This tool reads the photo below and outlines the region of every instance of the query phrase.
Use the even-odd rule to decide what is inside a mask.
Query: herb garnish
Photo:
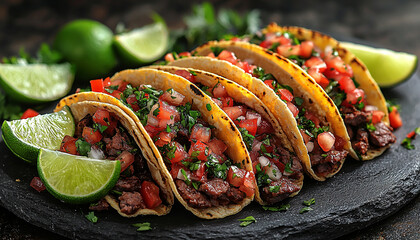
[[[89,212],[86,216],[85,214],[86,220],[87,218],[90,222],[95,223],[99,220],[98,219],[95,215],[93,211]]]
[[[311,199],[304,201],[303,200],[303,205],[307,206],[305,207],[303,207],[299,212],[300,214],[310,211],[314,210],[310,207],[310,206],[314,204],[315,204],[315,198],[311,198]]]
[[[77,150],[78,153],[83,156],[88,156],[88,154],[91,150],[91,145],[89,143],[82,139],[77,139],[75,143]]]
[[[408,134],[407,135],[406,137],[401,143],[402,146],[409,150],[411,150],[415,149],[415,147],[412,143],[412,139],[413,140],[417,137],[415,136],[420,134],[420,127],[417,127],[416,129]]]
[[[265,210],[278,212],[276,211],[285,211],[289,209],[290,208],[290,204],[283,204],[285,205],[275,206],[263,206],[264,211]]]
[[[242,136],[243,140],[246,145],[247,149],[250,150],[252,149],[252,145],[255,138],[253,135],[249,134],[249,132],[244,128],[238,128]]]
[[[152,229],[151,226],[152,225],[148,222],[143,222],[145,223],[139,223],[133,224],[131,225],[138,228],[137,231],[147,231]]]
[[[255,218],[253,216],[249,216],[243,219],[239,219],[240,222],[241,220],[241,222],[240,226],[243,227],[245,227],[253,223],[257,222]]]
[[[206,109],[209,111],[213,110],[212,109],[211,104],[207,103],[209,104],[206,104]]]
[[[310,207],[306,207],[302,208],[299,212],[301,214],[306,212],[314,210]]]

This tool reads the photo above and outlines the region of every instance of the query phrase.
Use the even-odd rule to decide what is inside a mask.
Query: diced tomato
[[[277,53],[285,57],[288,57],[294,55],[299,55],[300,51],[300,45],[281,45],[277,47]]]
[[[248,62],[242,61],[244,62],[238,62],[236,65],[242,69],[247,73],[248,73],[252,74],[251,67]]]
[[[68,153],[74,155],[78,155],[77,148],[75,143],[77,140],[78,139],[67,135],[66,135],[62,141],[61,143],[60,150],[62,152]]]
[[[307,134],[306,134],[305,130],[301,129],[299,129],[300,132],[305,143],[305,144],[309,142],[311,139],[311,137]]]
[[[191,57],[191,53],[186,51],[187,52],[182,52],[177,55],[180,57]]]
[[[265,133],[272,133],[274,130],[272,126],[266,119],[262,118],[261,117],[261,122],[259,126],[258,125],[257,134],[259,135]]]
[[[339,72],[348,76],[351,77],[353,76],[353,72],[352,68],[341,59],[342,58],[338,56],[334,56],[336,57],[326,58],[325,60],[328,68],[333,68]]]
[[[318,72],[322,73],[323,72],[326,70],[327,66],[325,62],[319,57],[314,56],[309,59],[305,61],[304,65],[309,68],[319,69],[318,70]]]
[[[228,97],[229,97],[225,87],[222,84],[218,83],[214,86],[214,87],[212,91],[213,97],[217,98]]]
[[[324,152],[328,152],[334,145],[335,141],[335,136],[330,132],[324,132],[320,134],[319,134],[317,138],[318,143],[321,148]]]
[[[36,111],[30,108],[28,108],[22,115],[20,119],[25,119],[34,117],[40,114]]]
[[[275,42],[279,42],[281,46],[282,45],[288,45],[292,44],[292,40],[291,39],[284,36],[285,35],[277,36],[274,35],[274,39],[271,41]]]
[[[384,113],[384,112],[378,110],[374,110],[373,112],[372,110],[372,124],[375,124],[381,122],[385,114]]]
[[[414,139],[416,135],[416,133],[417,132],[413,131],[409,133],[405,136],[408,138]]]
[[[338,71],[333,68],[328,68],[323,72],[324,76],[328,79],[331,79],[337,81],[339,81],[343,76],[347,76],[338,72]]]
[[[204,143],[198,140],[194,143],[193,141],[188,153],[190,157],[191,156],[196,157],[198,160],[202,161],[206,161],[210,153],[210,150],[208,146]]]
[[[109,136],[113,136],[115,132],[115,130],[118,124],[118,118],[114,113],[110,113],[109,124],[108,128],[103,132]]]
[[[201,162],[199,165],[198,169],[193,173],[200,179],[203,179],[203,177],[206,177],[206,166],[205,162]]]
[[[171,142],[173,137],[175,137],[175,132],[173,131],[169,132],[169,133],[165,131],[161,131],[159,134],[158,138],[155,142],[155,145],[161,147],[162,147],[167,144]]]
[[[392,110],[389,114],[389,116],[390,124],[392,128],[396,129],[402,126],[403,125],[402,120],[398,111],[396,107],[394,106],[393,105]]]
[[[291,92],[289,90],[285,89],[278,89],[278,94],[280,94],[280,97],[281,99],[286,101],[289,102],[293,100],[293,96]]]
[[[39,177],[35,177],[31,180],[30,185],[30,186],[36,190],[36,191],[41,192],[45,190],[46,188],[45,186]]]
[[[134,155],[131,153],[127,151],[124,151],[115,159],[121,162],[121,172],[124,172],[134,161]]]
[[[157,207],[161,204],[162,204],[162,200],[160,199],[159,192],[159,188],[157,185],[150,181],[143,181],[141,185],[140,192],[143,199],[148,209],[153,209]]]
[[[326,88],[328,86],[329,82],[329,81],[318,69],[314,68],[311,68],[307,71],[310,76],[313,77],[317,84],[318,83],[322,88]]]
[[[216,98],[212,98],[213,102],[215,102],[221,109],[223,106],[223,102],[220,100]]]
[[[161,101],[159,101],[159,112],[157,116],[158,119],[163,120],[168,120],[172,118],[173,120],[175,117],[175,115],[179,114],[176,109],[176,107],[170,105],[165,102]]]
[[[259,45],[264,48],[270,48],[272,44],[272,41],[270,40],[263,40]]]
[[[346,102],[353,105],[364,101],[365,94],[363,90],[357,88],[352,91],[347,93]]]
[[[267,153],[273,153],[274,149],[273,143],[272,145],[267,145],[263,143],[262,145],[264,146]]]
[[[103,126],[109,126],[110,124],[110,113],[106,110],[102,109],[98,109],[94,114],[92,118],[94,122]]]
[[[312,54],[313,49],[314,47],[314,43],[311,41],[302,41],[300,45],[300,51],[299,55],[303,57],[304,58],[309,58]]]
[[[271,162],[275,164],[279,170],[281,174],[282,173],[283,173],[285,169],[285,164],[279,161],[280,160],[275,160],[271,159]]]
[[[243,120],[238,123],[238,127],[243,128],[245,128],[251,135],[255,136],[257,132],[257,125],[258,119],[254,118],[256,119],[247,119]]]
[[[126,81],[122,81],[119,85],[118,90],[119,91],[123,92],[124,91],[127,89],[127,85],[130,84]]]
[[[275,88],[273,84],[274,80],[265,80],[264,83],[272,89],[274,89]]]
[[[181,163],[173,163],[172,165],[171,163],[171,168],[170,173],[173,179],[176,179],[178,175],[180,169],[184,168],[184,165]]]
[[[90,82],[91,88],[93,92],[103,92],[105,91],[104,86],[103,80],[101,79],[97,79],[95,80],[91,80]]]
[[[292,113],[295,118],[299,113],[299,109],[291,102],[287,102],[287,104],[286,102],[287,106]]]
[[[133,94],[129,95],[126,99],[126,102],[130,105],[133,110],[134,111],[138,111],[140,108],[138,104],[137,103],[137,99],[135,95]]]
[[[200,124],[195,124],[192,129],[191,132],[190,139],[193,139],[198,140],[202,142],[207,143],[209,142],[211,136],[211,132],[210,128],[204,126]]]
[[[245,193],[247,197],[252,197],[250,196],[254,195],[255,189],[256,188],[255,183],[255,176],[253,172],[246,172],[243,183],[244,184],[239,187],[239,190]]]
[[[179,106],[180,105],[184,102],[185,96],[176,91],[172,89],[170,92],[166,91],[159,97],[160,99],[161,100],[166,102],[171,105],[175,106]]]
[[[211,151],[217,155],[221,155],[226,151],[227,147],[227,145],[222,141],[218,139],[215,138],[211,140],[207,144]]]
[[[104,87],[108,87],[112,85],[111,84],[110,77],[108,77],[104,79],[103,82]]]
[[[98,142],[102,139],[102,135],[99,130],[96,130],[92,128],[88,127],[84,127],[83,129],[82,136],[89,144],[94,144]]]
[[[355,85],[353,81],[350,77],[346,76],[344,76],[338,81],[339,87],[339,88],[345,92],[346,93],[352,92],[355,88],[356,89]]]
[[[237,166],[233,165],[229,168],[227,176],[227,180],[232,186],[239,187],[242,185],[243,185],[245,174],[246,176],[246,170],[238,168]]]
[[[312,121],[315,125],[316,128],[319,128],[320,126],[320,121],[318,117],[311,112],[310,111],[306,111],[304,116],[308,119]]]
[[[169,62],[173,62],[175,60],[173,54],[171,53],[167,53],[164,57],[165,61]]]
[[[162,147],[168,144],[168,142],[159,138],[153,143],[158,147]]]
[[[238,61],[234,53],[226,50],[223,50],[217,57],[218,59],[227,61],[233,64],[234,65],[236,65],[237,61]]]
[[[185,70],[181,69],[183,70],[177,70],[176,69],[175,74],[184,78],[193,83],[197,82],[196,81],[195,76],[191,73],[189,71]]]
[[[173,158],[169,158],[169,160],[173,163],[179,162],[187,158],[188,158],[188,154],[185,150],[183,146],[179,143],[175,141],[174,140],[171,144],[171,145],[176,147],[176,149]]]
[[[160,127],[153,126],[149,124],[146,124],[145,128],[144,126],[145,129],[148,133],[151,138],[153,138],[157,135],[156,134],[163,130],[163,128],[158,128]]]
[[[222,103],[222,107],[232,107],[234,104],[234,100],[230,97],[222,97],[221,99]]]
[[[246,108],[243,106],[234,106],[232,107],[226,107],[222,108],[224,112],[228,115],[231,120],[235,120],[239,117],[241,116],[245,116],[246,112]]]
[[[216,58],[215,54],[212,52],[210,52],[207,56],[211,58]]]
[[[121,96],[122,92],[118,90],[112,90],[112,93],[108,93],[107,91],[108,94],[118,99],[121,99]]]

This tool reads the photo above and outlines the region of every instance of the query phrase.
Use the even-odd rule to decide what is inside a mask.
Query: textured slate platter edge
[[[399,144],[407,133],[420,125],[420,112],[414,109],[420,109],[420,89],[419,76],[415,75],[408,81],[393,89],[383,91],[386,97],[395,99],[400,103],[404,126],[395,132],[398,138],[397,142],[384,154],[373,161],[359,162],[348,158],[340,173],[325,182],[316,182],[306,178],[301,194],[283,203],[290,203],[291,207],[287,212],[265,212],[258,204],[253,203],[236,215],[216,220],[204,220],[197,218],[176,203],[170,214],[162,217],[148,216],[131,219],[122,218],[114,211],[96,214],[100,220],[95,224],[88,222],[83,215],[87,213],[87,206],[72,206],[60,202],[46,192],[38,193],[29,187],[30,180],[37,175],[35,166],[28,165],[13,156],[1,140],[0,145],[0,204],[19,217],[32,224],[70,238],[85,239],[123,238],[128,239],[140,239],[154,237],[172,239],[223,239],[229,237],[241,238],[262,237],[281,239],[331,239],[339,237],[356,230],[364,228],[394,213],[416,196],[420,191],[420,144],[415,141],[416,150],[409,151],[402,148]],[[311,198],[316,198],[316,204],[311,207],[315,210],[299,215],[299,210],[303,207],[302,202]],[[136,232],[136,228],[130,225],[139,222],[150,222],[154,230],[145,232]],[[258,221],[246,227],[240,227],[238,219],[253,215]]]

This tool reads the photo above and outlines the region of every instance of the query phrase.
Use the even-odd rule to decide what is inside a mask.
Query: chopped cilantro
[[[406,148],[406,149],[411,150],[415,149],[415,147],[412,143],[412,139],[407,137],[402,141],[401,145]]]
[[[285,211],[289,209],[290,208],[290,204],[283,204],[285,205],[275,206],[263,206],[264,211],[265,210],[277,212],[278,211]]]
[[[75,143],[77,150],[78,153],[83,156],[88,156],[88,154],[91,150],[91,145],[89,143],[82,139],[77,139]]]
[[[211,104],[206,104],[206,109],[209,111],[213,110],[212,109]]]
[[[227,175],[227,171],[230,166],[232,165],[230,161],[231,160],[227,160],[222,164],[220,164],[218,160],[215,156],[211,154],[207,158],[207,162],[205,163],[207,168],[207,171],[210,176],[214,176],[216,178],[226,179]]]
[[[304,207],[298,212],[301,214],[305,213],[306,212],[314,210],[310,207]]]
[[[253,223],[257,222],[255,218],[253,216],[249,216],[243,219],[239,219],[240,222],[241,220],[241,222],[240,226],[243,227],[245,227]]]
[[[285,164],[285,168],[284,171],[288,173],[293,173],[293,170],[291,170],[292,160],[291,158],[289,162]]]
[[[197,76],[197,73],[195,71],[191,70],[188,71],[194,76]]]
[[[248,150],[251,150],[252,148],[252,144],[255,138],[253,135],[249,134],[249,132],[244,128],[239,128],[239,130],[242,136],[243,140],[245,143]]]
[[[280,185],[275,185],[277,186],[269,186],[269,192],[276,193],[278,193],[280,189]]]
[[[371,132],[376,130],[376,127],[371,123],[367,123],[366,126],[367,130],[371,131]]]
[[[148,222],[143,222],[145,223],[139,223],[133,224],[131,225],[138,228],[137,231],[147,231],[152,229],[151,226],[152,225]]]
[[[296,105],[301,106],[302,105],[304,100],[302,99],[304,98],[296,97],[294,98]]]
[[[315,204],[315,198],[311,198],[311,199],[304,201],[303,200],[303,204],[307,206],[311,206],[311,205]]]
[[[167,124],[166,128],[166,132],[169,133],[172,131],[169,124],[168,126]]]
[[[98,219],[95,215],[93,211],[89,212],[86,216],[85,214],[86,220],[87,218],[90,222],[95,223],[99,220]]]

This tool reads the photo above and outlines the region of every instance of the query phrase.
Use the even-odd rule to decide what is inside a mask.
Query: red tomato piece
[[[327,58],[325,60],[328,68],[333,68],[339,72],[348,76],[351,77],[353,76],[353,72],[351,67],[342,60],[341,57],[337,56],[329,58]]]
[[[158,119],[163,120],[169,120],[175,118],[175,114],[176,116],[178,113],[176,109],[176,107],[170,105],[163,101],[159,100],[159,112],[157,116]]]
[[[99,131],[89,127],[85,127],[83,128],[82,137],[90,144],[94,144],[98,142],[102,139],[102,135]]]
[[[194,143],[193,141],[188,153],[189,155],[190,156],[195,157],[199,160],[202,161],[206,161],[210,153],[210,149],[209,148],[206,144],[198,140]]]
[[[299,55],[300,51],[300,45],[281,45],[277,47],[277,53],[285,57],[288,57],[294,55]]]
[[[285,35],[277,36],[274,35],[273,38],[275,38],[271,41],[275,42],[279,42],[281,46],[282,45],[290,45],[292,44],[292,40],[291,39],[284,36]]]
[[[223,97],[220,99],[222,102],[222,107],[232,107],[234,104],[234,100],[230,97]]]
[[[66,135],[62,141],[61,143],[60,150],[62,152],[68,153],[74,155],[78,155],[77,148],[75,143],[77,140],[78,139],[67,135]]]
[[[243,106],[235,106],[231,107],[225,107],[221,109],[228,115],[231,120],[235,120],[239,117],[241,116],[245,116],[246,112],[246,108]]]
[[[121,99],[121,96],[122,92],[118,90],[112,90],[112,93],[105,92],[112,96],[118,99]]]
[[[234,64],[235,66],[238,61],[234,53],[226,50],[223,50],[217,57],[218,59],[227,61],[233,64],[233,66]]]
[[[375,124],[381,122],[385,114],[384,112],[378,110],[374,110],[373,112],[372,110],[372,124]]]
[[[238,123],[238,127],[243,128],[245,128],[249,133],[250,134],[254,136],[256,135],[258,126],[257,125],[258,119],[256,118],[254,119],[248,119],[242,120]]]
[[[325,62],[319,57],[314,56],[309,59],[305,61],[304,65],[309,68],[311,68],[318,69],[318,70],[320,73],[324,72],[327,68],[327,66]]]
[[[365,95],[363,90],[357,88],[352,91],[347,93],[347,96],[345,101],[353,105],[364,101],[364,99]]]
[[[174,61],[175,59],[172,53],[167,53],[164,57],[165,61],[170,62]]]
[[[417,132],[413,131],[409,133],[405,136],[408,138],[414,139],[416,135],[416,133]]]
[[[307,110],[308,111],[306,111],[304,116],[308,119],[312,121],[315,125],[316,128],[319,128],[320,126],[320,121],[318,117],[314,114],[311,112]]]
[[[201,162],[199,165],[198,169],[195,171],[195,175],[200,179],[203,179],[204,176],[205,178],[207,174],[206,173],[206,166],[205,162]]]
[[[145,129],[148,133],[151,138],[154,138],[156,135],[158,133],[164,129],[165,128],[162,128],[150,125],[151,124],[146,124]]]
[[[212,98],[213,102],[215,102],[221,109],[223,106],[223,102],[220,100],[216,98]]]
[[[141,185],[140,192],[141,195],[148,209],[153,209],[157,207],[162,204],[162,201],[159,195],[159,188],[157,185],[150,181],[143,181]]]
[[[265,118],[261,118],[261,121],[259,127],[258,125],[257,134],[259,135],[265,133],[272,133],[274,130],[270,122],[268,122]]]
[[[309,142],[311,139],[311,138],[307,133],[306,135],[305,130],[301,129],[299,129],[300,132],[302,136],[305,143],[305,144]]]
[[[172,89],[170,92],[166,91],[161,95],[159,99],[166,102],[171,105],[176,106],[178,106],[182,104],[185,98],[185,96],[176,91]]]
[[[36,191],[41,192],[45,190],[46,188],[45,186],[39,177],[35,177],[31,180],[30,185],[30,186],[36,190]]]
[[[259,45],[264,48],[270,48],[272,44],[272,41],[270,40],[263,40]]]
[[[245,62],[238,62],[236,65],[242,69],[247,73],[253,74],[252,73],[252,69],[248,62],[247,62],[243,61]]]
[[[229,97],[225,87],[222,84],[218,83],[214,86],[214,87],[212,91],[213,97],[217,98],[228,97]]]
[[[299,55],[303,57],[304,58],[309,58],[312,54],[313,49],[314,47],[314,43],[311,41],[302,41],[300,45],[300,51]]]
[[[186,70],[177,70],[176,69],[175,74],[184,78],[193,83],[197,82],[196,81],[195,76],[190,72]]]
[[[210,128],[204,126],[200,124],[195,124],[192,129],[191,132],[190,139],[193,139],[198,140],[202,142],[207,143],[209,142],[211,136],[211,132]]]
[[[320,134],[319,134],[317,138],[318,143],[321,148],[324,152],[328,152],[334,146],[335,140],[335,136],[330,132],[324,132]]]
[[[175,141],[171,143],[171,145],[176,147],[176,149],[173,158],[169,158],[169,160],[173,163],[179,162],[189,157],[188,153],[185,150],[183,146],[179,143]]]
[[[36,111],[30,108],[28,108],[22,115],[20,119],[25,119],[34,117],[40,114]]]
[[[108,87],[112,85],[111,84],[110,77],[108,77],[104,79],[103,82],[104,87]]]
[[[299,113],[299,110],[293,103],[289,102],[285,103],[287,104],[287,106],[292,113],[295,118]]]
[[[291,92],[289,90],[285,89],[278,89],[278,94],[280,94],[280,97],[281,99],[286,101],[289,102],[293,100],[293,96]]]
[[[239,190],[245,193],[247,197],[252,197],[250,196],[254,195],[255,189],[256,188],[255,183],[255,176],[253,172],[246,172],[243,183],[244,184],[239,187]]]
[[[130,84],[126,81],[123,81],[119,84],[118,91],[122,92],[126,90],[127,89],[127,85]]]
[[[90,82],[91,88],[93,92],[103,92],[105,91],[104,86],[103,80],[101,79],[97,79],[95,80],[91,80]]]
[[[246,176],[246,170],[242,169],[239,169],[237,166],[233,165],[229,168],[227,176],[227,180],[232,186],[239,187],[242,185],[243,185],[245,174]]]
[[[314,68],[311,68],[307,71],[310,76],[313,77],[317,84],[318,83],[322,88],[326,88],[328,86],[329,82],[329,80],[321,73],[320,73],[318,69]]]
[[[274,89],[275,88],[273,84],[274,80],[265,80],[264,83],[272,89]]]
[[[178,175],[180,169],[184,168],[184,165],[181,163],[173,163],[172,165],[171,163],[171,168],[170,173],[173,179],[176,179]]]
[[[389,114],[390,125],[395,129],[396,129],[402,126],[403,124],[402,120],[398,111],[396,107],[394,106],[393,105],[392,110]]]
[[[278,160],[276,160],[270,159],[270,161],[276,165],[280,172],[281,173],[283,173],[285,169],[285,164],[284,164]]]
[[[344,76],[338,81],[339,87],[339,88],[345,92],[346,93],[352,92],[355,88],[356,89],[355,85],[353,81],[350,77],[346,76]]]
[[[127,151],[124,151],[115,159],[121,162],[121,172],[124,172],[134,161],[134,155],[131,153]]]
[[[180,57],[191,57],[191,53],[186,51],[187,52],[182,52],[177,55]]]
[[[111,116],[110,118],[110,113],[106,110],[102,109],[98,109],[94,114],[92,118],[94,122],[103,126],[110,126]]]
[[[222,141],[218,139],[214,138],[215,139],[210,140],[207,145],[213,153],[217,155],[221,155],[226,151],[227,147],[227,145]]]
[[[137,103],[137,99],[135,95],[133,94],[129,95],[126,99],[126,102],[130,105],[133,110],[134,111],[138,111],[140,108],[138,104]]]

